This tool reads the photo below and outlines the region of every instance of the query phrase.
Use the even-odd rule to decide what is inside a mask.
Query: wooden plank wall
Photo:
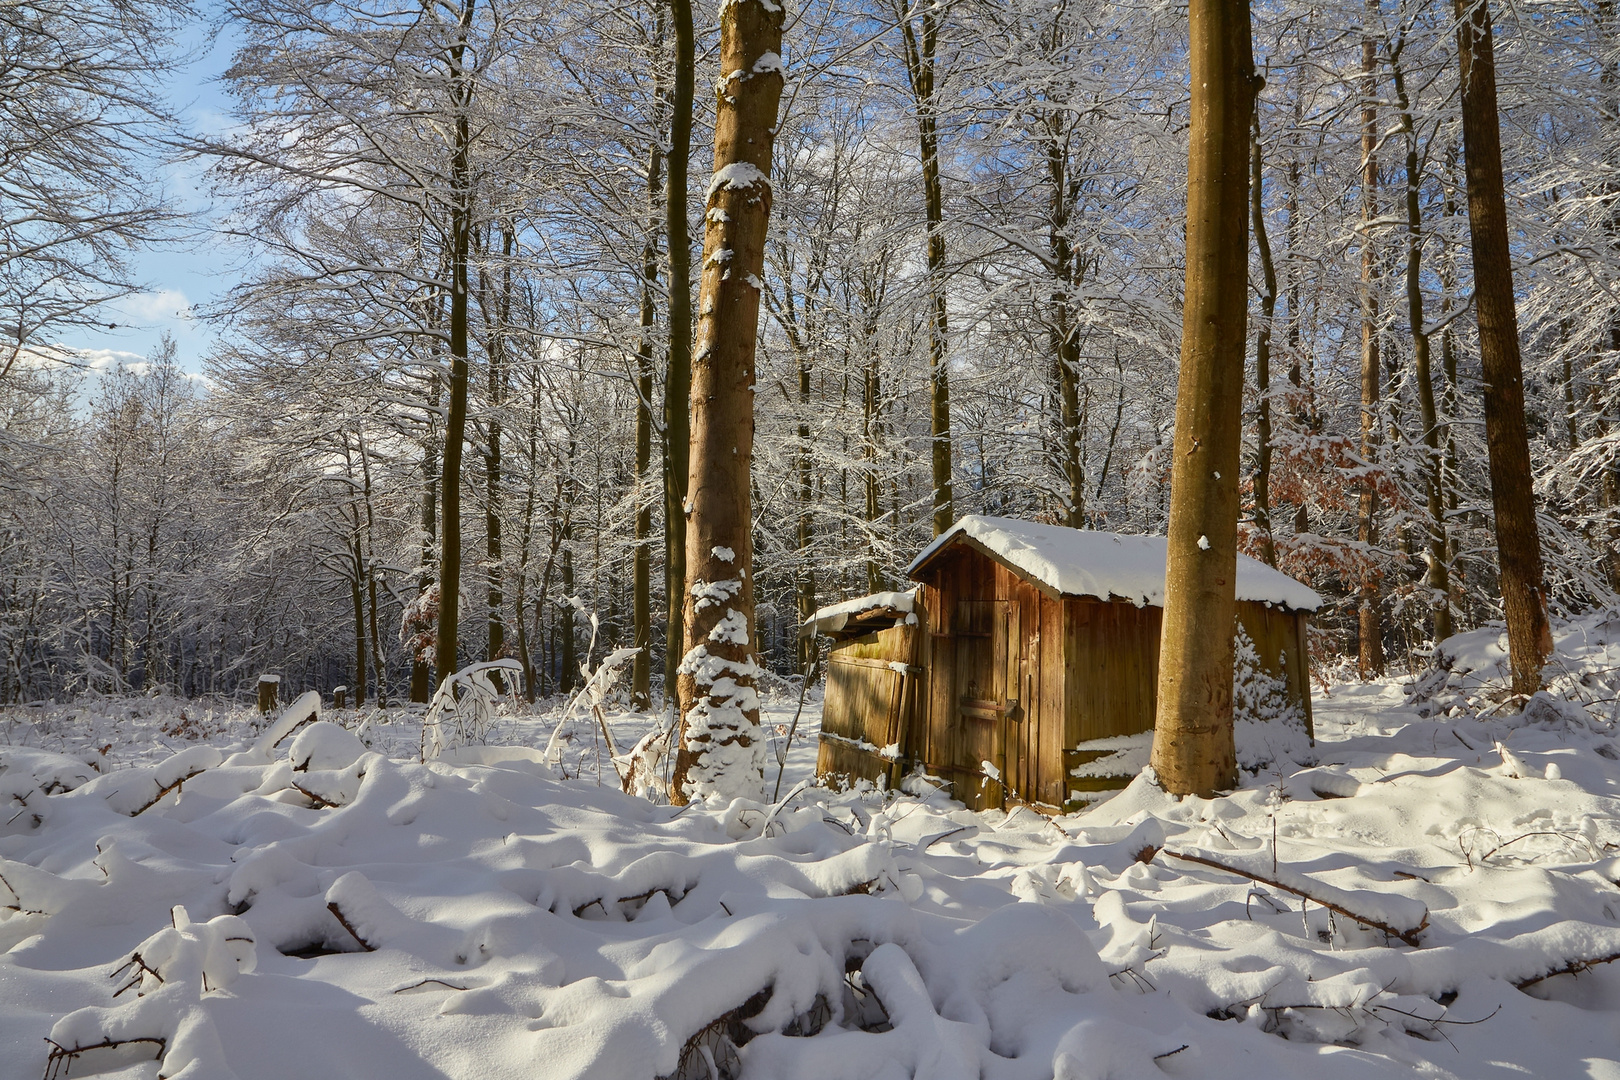
[[[1065,748],[1093,739],[1142,733],[1154,727],[1162,609],[1149,606],[1139,608],[1127,601],[1066,598],[1063,602],[1066,619],[1065,648],[1068,675],[1065,696],[1067,721],[1064,740]]]
[[[1304,638],[1308,615],[1252,601],[1244,601],[1237,604],[1238,620],[1253,642],[1264,666],[1272,675],[1284,678],[1290,699],[1303,711],[1309,727],[1311,722],[1311,707],[1309,685],[1309,664]]]
[[[913,672],[903,675],[890,666],[894,662],[915,666],[920,629],[902,625],[842,642],[831,651],[827,671],[822,727],[823,737],[818,748],[817,775],[875,780],[890,770],[892,761],[862,747],[859,743],[880,749],[909,736],[910,721],[915,714],[920,679]]]

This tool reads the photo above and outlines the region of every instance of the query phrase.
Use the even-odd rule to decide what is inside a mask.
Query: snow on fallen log
[[[251,753],[261,760],[267,761],[274,758],[276,747],[305,724],[320,720],[321,700],[318,691],[307,691],[294,700],[255,744]]]
[[[1165,848],[1162,853],[1171,858],[1201,865],[1249,879],[1285,891],[1414,946],[1419,945],[1418,934],[1428,926],[1428,908],[1421,901],[1392,894],[1340,889],[1287,867],[1270,864],[1263,866],[1261,860],[1230,852],[1217,856],[1194,849],[1177,852]]]

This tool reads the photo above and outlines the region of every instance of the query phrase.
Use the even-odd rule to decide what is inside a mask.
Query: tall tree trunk
[[[429,429],[423,439],[422,494],[420,526],[422,536],[420,557],[421,565],[417,583],[419,597],[433,588],[437,580],[435,567],[437,540],[438,508],[438,458],[431,418],[436,414],[439,401],[439,380],[435,369],[429,392]],[[432,680],[430,666],[413,641],[410,701],[417,703],[428,703],[432,693]]]
[[[502,498],[501,411],[504,406],[506,343],[511,311],[512,281],[511,269],[515,240],[511,223],[502,223],[502,275],[501,292],[496,309],[497,326],[490,332],[488,397],[491,413],[487,430],[485,523],[487,574],[486,607],[486,660],[492,661],[507,656],[503,615],[504,560],[501,509]],[[491,672],[497,687],[505,686],[499,672]]]
[[[1431,345],[1424,319],[1424,301],[1421,281],[1422,229],[1420,190],[1422,180],[1417,135],[1398,48],[1390,51],[1390,66],[1405,148],[1407,246],[1406,285],[1409,324],[1413,347],[1414,373],[1424,434],[1426,500],[1429,519],[1426,559],[1434,642],[1453,636],[1453,625],[1450,607],[1449,546],[1442,492],[1443,447],[1431,367]]]
[[[1167,792],[1208,796],[1237,782],[1232,716],[1236,551],[1243,394],[1246,353],[1249,128],[1255,89],[1247,0],[1190,0],[1191,115],[1188,191],[1186,284],[1171,493],[1166,589],[1152,763]]]
[[[688,489],[692,511],[688,528],[685,639],[693,644],[680,666],[681,738],[670,793],[676,803],[708,795],[762,797],[765,745],[759,725],[756,679],[750,483],[754,427],[755,354],[765,242],[772,199],[770,169],[783,77],[780,54],[784,8],[767,0],[735,0],[720,8],[720,81],[716,88],[715,167],[708,197],[692,396],[693,450]]]
[[[865,359],[862,382],[864,482],[864,518],[870,531],[875,532],[877,523],[882,516],[881,498],[882,494],[878,466],[880,457],[879,440],[882,424],[881,381],[881,353],[877,339],[879,316],[880,291],[875,280],[877,272],[863,266],[861,282],[862,314],[861,341]],[[881,568],[870,547],[866,565],[867,591],[872,594],[884,589],[884,581]]]
[[[799,562],[797,575],[796,602],[799,626],[811,619],[817,609],[817,579],[811,550],[814,538],[814,493],[812,463],[811,430],[808,420],[811,395],[811,370],[809,349],[801,349],[797,351],[801,420],[798,427],[798,480],[799,512],[796,540]],[[808,673],[810,665],[815,659],[816,644],[812,637],[797,637],[797,671],[802,674]],[[809,302],[807,297],[805,314],[809,316]]]
[[[457,644],[461,567],[460,478],[467,413],[469,373],[468,357],[469,301],[468,261],[471,235],[470,112],[472,89],[464,68],[467,38],[474,8],[474,0],[467,0],[461,10],[457,37],[448,50],[455,111],[453,152],[451,163],[451,276],[450,339],[451,367],[441,485],[440,592],[435,663],[435,679],[440,684],[457,671]]]
[[[1059,456],[1066,497],[1064,523],[1075,529],[1085,527],[1084,471],[1081,456],[1079,373],[1080,326],[1071,309],[1071,292],[1075,278],[1072,244],[1068,232],[1069,216],[1067,156],[1057,132],[1047,131],[1047,178],[1050,189],[1049,252],[1058,286],[1051,297],[1052,313],[1051,339],[1059,402]]]
[[[632,664],[631,707],[643,711],[650,707],[651,649],[651,564],[652,504],[645,489],[650,482],[653,429],[652,407],[656,311],[655,297],[658,267],[659,208],[663,159],[661,148],[655,143],[648,153],[648,182],[649,222],[643,247],[642,282],[636,379],[637,401],[635,444],[635,479],[636,505],[632,575],[632,645],[639,650]]]
[[[690,457],[692,353],[690,247],[687,214],[688,179],[694,98],[695,56],[693,20],[690,0],[670,0],[670,15],[675,47],[672,75],[670,151],[667,165],[666,228],[669,250],[669,347],[664,390],[665,567],[667,612],[664,687],[667,706],[679,713],[677,669],[684,654],[682,596],[686,578],[686,504]]]
[[[1373,232],[1378,215],[1377,112],[1376,46],[1371,22],[1379,17],[1378,0],[1366,0],[1367,23],[1362,36],[1362,128],[1361,343],[1361,457],[1367,468],[1375,464],[1379,455],[1379,428],[1378,417],[1381,387],[1377,284],[1378,269]],[[1370,565],[1362,571],[1359,606],[1359,670],[1363,679],[1382,675],[1385,667],[1379,575]],[[1358,538],[1366,558],[1378,540],[1377,523],[1378,500],[1375,478],[1364,478],[1358,506]]]
[[[1271,522],[1270,487],[1272,452],[1271,382],[1270,363],[1273,320],[1277,297],[1277,278],[1264,218],[1262,155],[1259,102],[1256,94],[1251,136],[1250,210],[1254,235],[1262,270],[1261,319],[1256,338],[1257,428],[1257,455],[1253,486],[1255,526],[1261,534],[1262,556],[1267,565],[1276,567],[1276,554]]]
[[[559,616],[556,634],[560,635],[560,670],[558,674],[558,690],[565,693],[573,689],[579,682],[579,676],[575,634],[575,609],[572,603],[576,593],[576,582],[572,520],[578,489],[573,476],[577,452],[577,443],[571,438],[569,443],[567,480],[564,485],[562,512],[558,528],[562,601],[558,606]]]
[[[948,358],[947,303],[945,281],[946,250],[943,227],[943,198],[938,156],[937,111],[935,76],[939,16],[934,6],[924,4],[917,9],[917,26],[906,9],[899,11],[905,48],[906,66],[916,112],[925,200],[930,318],[929,329],[932,504],[933,534],[940,535],[954,523]]]
[[[362,586],[364,575],[364,563],[359,536],[356,534],[351,544],[350,554],[354,564],[354,574],[350,582],[355,631],[355,671],[354,702],[356,708],[365,702],[367,683],[367,649]]]
[[[1524,410],[1524,390],[1505,208],[1491,22],[1486,0],[1454,0],[1460,61],[1465,162],[1488,449],[1502,591],[1514,692],[1529,695],[1540,688],[1543,665],[1552,648]]]

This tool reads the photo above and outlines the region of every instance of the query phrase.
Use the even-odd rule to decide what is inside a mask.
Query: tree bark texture
[[[766,746],[760,726],[756,681],[750,485],[754,427],[755,358],[765,243],[772,200],[770,170],[783,78],[780,54],[784,9],[770,0],[725,0],[720,7],[720,80],[716,88],[715,167],[706,202],[704,253],[692,385],[692,452],[688,483],[687,573],[684,628],[689,649],[679,668],[682,735],[672,781],[671,800],[678,802],[709,796],[762,798]]]
[[[1422,178],[1416,129],[1398,51],[1391,50],[1390,65],[1405,148],[1407,251],[1406,282],[1409,327],[1412,339],[1414,371],[1425,450],[1425,489],[1429,521],[1426,560],[1435,643],[1453,635],[1450,603],[1449,544],[1442,489],[1443,447],[1432,372],[1430,336],[1425,328],[1424,301],[1421,279],[1422,231],[1420,192]]]
[[[651,648],[651,566],[652,504],[645,489],[651,482],[653,419],[654,362],[656,309],[655,296],[658,268],[660,220],[658,215],[663,166],[662,148],[655,144],[648,154],[648,189],[649,207],[648,232],[643,244],[640,320],[636,377],[637,402],[635,439],[636,501],[632,579],[632,645],[639,650],[632,663],[631,707],[643,711],[650,708]]]
[[[1543,665],[1552,648],[1525,420],[1523,379],[1506,219],[1490,14],[1485,1],[1454,0],[1460,61],[1465,167],[1492,497],[1498,543],[1498,558],[1514,692],[1529,695],[1540,688]]]
[[[1361,349],[1361,458],[1368,469],[1377,462],[1380,444],[1378,418],[1381,387],[1378,296],[1376,290],[1379,271],[1372,235],[1378,212],[1378,142],[1376,50],[1371,21],[1379,17],[1378,0],[1366,0],[1368,24],[1364,30],[1362,44],[1362,122]],[[1362,571],[1358,609],[1359,637],[1358,667],[1362,679],[1382,675],[1385,666],[1379,576],[1369,564]],[[1358,539],[1366,556],[1377,542],[1378,494],[1373,476],[1364,477],[1358,505]]]
[[[1257,448],[1256,465],[1253,481],[1254,523],[1260,534],[1263,560],[1270,566],[1276,567],[1276,552],[1271,523],[1270,488],[1272,453],[1271,375],[1270,370],[1272,329],[1278,291],[1277,276],[1264,218],[1263,179],[1259,100],[1256,94],[1251,138],[1250,210],[1256,246],[1260,257],[1262,273],[1261,318],[1256,337],[1256,370],[1257,400],[1256,435]]]
[[[948,368],[948,330],[945,280],[946,249],[943,228],[943,198],[939,164],[935,80],[939,17],[933,6],[921,5],[915,26],[907,10],[900,11],[905,48],[906,66],[916,108],[927,227],[927,260],[930,297],[929,348],[931,435],[932,511],[933,534],[937,537],[955,523]]]
[[[1164,787],[1172,793],[1208,795],[1237,783],[1232,719],[1234,598],[1243,393],[1246,355],[1249,127],[1255,89],[1248,6],[1245,0],[1192,0],[1190,5],[1191,111],[1188,193],[1186,283],[1171,492],[1167,570],[1153,764]]]
[[[440,594],[434,680],[441,684],[456,672],[461,559],[460,480],[467,413],[469,373],[468,357],[469,291],[468,266],[471,235],[470,111],[472,90],[463,66],[467,36],[473,13],[473,0],[468,0],[462,9],[458,35],[448,50],[455,113],[451,175],[451,281],[450,336],[451,366],[441,485],[440,558]]]
[[[690,455],[690,410],[692,330],[690,288],[690,250],[687,209],[695,78],[695,38],[690,0],[670,0],[670,24],[675,44],[671,99],[671,131],[665,207],[669,262],[668,304],[669,349],[664,388],[665,569],[667,611],[664,682],[666,705],[679,714],[677,670],[685,652],[681,599],[686,579],[686,502]]]

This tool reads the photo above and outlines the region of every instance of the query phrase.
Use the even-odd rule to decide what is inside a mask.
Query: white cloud
[[[181,333],[190,332],[195,323],[190,301],[183,292],[173,289],[163,289],[158,291],[135,294],[120,301],[117,306],[133,322],[141,324],[165,324],[171,329]]]

